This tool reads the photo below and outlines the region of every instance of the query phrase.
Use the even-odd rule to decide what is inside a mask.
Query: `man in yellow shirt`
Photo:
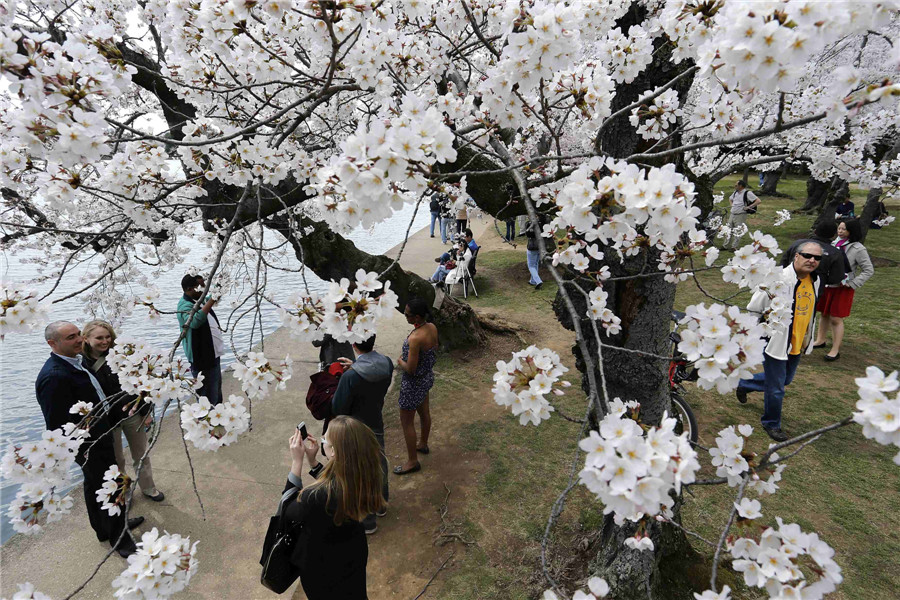
[[[763,372],[755,374],[752,379],[741,381],[736,391],[738,401],[746,404],[748,392],[759,391],[764,392],[764,412],[761,418],[762,427],[772,439],[779,442],[787,440],[788,436],[781,430],[781,416],[785,387],[791,383],[803,352],[811,350],[811,342],[814,330],[815,308],[819,285],[819,281],[813,272],[818,266],[823,254],[822,246],[815,242],[810,242],[802,245],[795,254],[792,262],[782,271],[782,279],[793,287],[793,306],[791,323],[774,330],[764,351]],[[762,314],[769,308],[771,298],[766,290],[756,290],[748,306],[748,310]]]

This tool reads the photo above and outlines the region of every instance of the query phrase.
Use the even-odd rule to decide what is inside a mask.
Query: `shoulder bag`
[[[285,523],[283,517],[284,507],[288,502],[295,501],[300,489],[293,487],[283,495],[277,514],[271,517],[264,543],[261,559],[262,571],[260,579],[261,584],[276,593],[281,594],[292,585],[299,575],[300,569],[290,561],[300,528],[294,523]]]

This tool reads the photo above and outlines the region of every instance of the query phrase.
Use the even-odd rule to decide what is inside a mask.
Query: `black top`
[[[90,358],[87,354],[83,354],[83,365],[91,371],[100,384],[111,405],[109,417],[113,426],[129,416],[129,412],[137,395],[123,394],[118,376],[112,372],[108,363],[104,360],[99,368],[94,369],[95,359]],[[140,408],[140,413],[146,416],[152,408],[149,403],[144,402]]]
[[[332,401],[332,415],[348,415],[362,422],[378,435],[383,435],[384,430],[382,414],[385,396],[392,380],[393,364],[390,359],[374,351],[361,355],[350,369],[344,372],[340,379]]]
[[[831,244],[829,240],[824,240],[813,235],[810,239],[799,240],[793,243],[783,255],[781,266],[786,268],[793,260],[796,253],[802,245],[811,242],[817,242],[823,250],[823,256],[814,272],[821,279],[823,284],[827,286],[835,286],[840,284],[849,268],[849,264],[845,264],[845,257],[843,252]]]
[[[309,600],[367,600],[366,586],[367,542],[362,523],[349,519],[339,526],[334,524],[333,517],[336,499],[326,506],[327,492],[321,488],[301,490],[298,500],[289,500],[283,511],[285,522],[298,529],[296,544],[290,561],[300,568],[301,584]],[[303,486],[292,476],[288,481],[285,490]],[[315,469],[311,473],[317,474],[319,470]]]
[[[339,342],[329,334],[325,334],[323,340],[316,340],[312,342],[314,347],[319,347],[319,361],[327,365],[337,361],[339,357],[347,358],[352,360],[354,356],[352,345],[348,342]]]

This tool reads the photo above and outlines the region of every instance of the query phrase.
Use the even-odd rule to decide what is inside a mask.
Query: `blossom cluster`
[[[639,405],[635,400],[625,403],[617,398],[610,404],[610,411],[599,424],[599,431],[591,430],[589,437],[579,441],[579,447],[586,452],[585,467],[580,473],[580,481],[604,503],[604,514],[612,513],[616,522],[621,525],[626,520],[635,522],[658,515],[671,519],[674,500],[671,491],[680,492],[682,484],[693,482],[700,466],[686,433],[675,435],[677,420],[664,415],[659,427],[642,426],[639,422]],[[653,549],[653,544],[649,537],[640,536],[628,544],[639,549]]]
[[[900,447],[900,395],[898,379],[898,372],[894,371],[886,376],[878,367],[868,366],[865,377],[855,379],[858,389],[859,399],[856,404],[857,412],[853,412],[853,419],[862,426],[864,436],[881,444]],[[900,465],[900,452],[893,459],[895,464]]]
[[[198,562],[195,556],[198,541],[191,544],[191,538],[165,532],[161,536],[155,526],[151,531],[144,533],[137,545],[137,551],[128,558],[128,566],[112,583],[115,593],[115,597],[124,600],[162,600],[182,591],[187,585],[198,569]]]
[[[27,582],[23,584],[17,584],[19,590],[13,595],[11,600],[51,600],[50,597],[36,590],[33,584]]]
[[[64,428],[43,432],[41,440],[19,445],[10,445],[0,461],[0,474],[6,479],[21,486],[10,504],[7,515],[15,531],[34,535],[42,530],[39,519],[45,511],[47,523],[58,520],[71,509],[73,502],[72,498],[62,495],[70,483],[70,472],[79,448],[88,434],[87,430],[75,428],[71,423]]]
[[[763,479],[756,465],[757,454],[746,448],[745,444],[754,429],[746,423],[738,426],[728,426],[719,432],[715,440],[715,447],[709,449],[712,465],[716,467],[716,476],[726,478],[729,487],[737,487],[741,482],[745,474],[750,471],[751,475],[747,483],[747,489],[755,491],[758,495],[774,494],[778,489],[778,483],[781,479],[785,464],[781,463],[762,469],[771,473],[767,479]],[[738,513],[744,518],[754,518],[749,511],[753,506],[743,504]],[[778,461],[779,457],[776,452],[769,457],[769,462]]]
[[[37,291],[28,288],[23,285],[4,280],[0,286],[0,341],[7,333],[22,332],[30,332],[43,325],[47,318],[48,308],[46,304],[39,301]]]
[[[205,396],[200,396],[197,402],[191,403],[186,403],[182,406],[180,418],[185,440],[189,441],[198,449],[204,451],[216,451],[221,447],[235,442],[240,435],[248,430],[250,421],[250,415],[243,403],[243,398],[236,395],[230,395],[228,399],[217,405],[212,405]]]
[[[736,388],[741,379],[749,379],[752,375],[752,371],[762,363],[765,344],[762,338],[766,333],[766,328],[758,322],[758,315],[741,311],[737,306],[726,307],[720,304],[713,304],[707,308],[705,303],[687,306],[685,316],[679,324],[685,327],[680,333],[681,339],[677,349],[683,353],[688,361],[694,362],[699,376],[698,385],[703,389],[715,388],[722,394]]]
[[[780,226],[791,219],[791,212],[786,209],[776,211],[776,219],[773,223],[773,226],[777,227]]]
[[[672,88],[655,97],[651,107],[642,106],[633,109],[629,118],[630,123],[636,128],[636,133],[644,139],[662,139],[671,125],[675,124],[677,120],[682,114],[677,92]]]
[[[732,568],[743,575],[745,584],[750,587],[765,588],[771,598],[799,598],[817,600],[834,591],[842,580],[841,567],[833,560],[834,550],[815,533],[804,533],[797,524],[785,523],[777,516],[778,529],[770,527],[763,529],[758,539],[743,537],[728,542],[728,549],[734,558]],[[805,572],[819,573],[819,578],[810,583]],[[803,567],[810,567],[804,571]]]
[[[166,359],[163,353],[139,340],[130,338],[119,338],[108,355],[107,362],[114,373],[118,376],[122,389],[126,394],[139,396],[137,402],[149,402],[158,407],[183,395],[186,387],[200,387],[202,382],[191,376],[188,365],[181,359],[177,358],[171,362]]]
[[[309,291],[308,294],[294,293],[289,296],[287,300],[279,309],[282,324],[288,328],[292,336],[308,342],[320,340],[324,337],[324,332],[321,327],[326,311],[325,305],[319,294],[314,291]]]
[[[509,362],[500,361],[496,363],[497,370],[493,377],[494,385],[492,389],[495,401],[498,405],[511,408],[513,415],[518,416],[522,426],[530,423],[536,425],[549,418],[553,408],[546,396],[551,393],[560,395],[564,393],[561,388],[570,387],[570,383],[559,378],[569,369],[563,366],[557,353],[545,348],[541,349],[533,345],[514,354]]]
[[[277,390],[284,390],[287,382],[292,376],[292,361],[289,355],[279,362],[274,362],[266,358],[262,352],[249,352],[246,357],[238,361],[233,368],[233,376],[241,381],[242,391],[251,399],[261,399],[267,397],[273,384]]]
[[[375,272],[367,272],[360,268],[355,275],[355,282],[352,286],[348,278],[343,278],[338,282],[331,281],[325,296],[326,307],[334,307],[325,312],[321,327],[338,341],[345,341],[356,343],[364,341],[376,333],[377,322],[381,319],[389,317],[398,306],[399,300],[397,296],[390,288],[390,281],[383,284]]]
[[[652,39],[648,31],[639,25],[631,25],[626,36],[619,28],[612,29],[607,35],[606,39],[599,49],[600,53],[609,69],[612,79],[618,83],[630,84],[637,76],[652,61],[653,45]]]
[[[616,315],[607,307],[608,293],[601,287],[597,287],[589,293],[589,302],[587,314],[591,319],[600,320],[603,327],[606,331],[608,335],[615,335],[621,332],[621,319]]]
[[[359,128],[342,143],[342,153],[318,171],[309,189],[316,192],[315,204],[325,221],[336,228],[345,229],[360,226],[369,227],[382,220],[427,189],[426,175],[435,163],[453,162],[456,158],[456,151],[453,147],[453,133],[443,120],[437,109],[413,94],[407,94],[400,107],[400,115],[387,121],[374,119],[368,126],[360,124]]]
[[[588,593],[578,589],[573,596],[571,600],[595,600],[606,597],[610,590],[608,583],[603,579],[599,577],[593,577],[588,580]],[[559,596],[552,590],[546,590],[542,596],[542,600],[560,600]]]
[[[111,515],[119,515],[127,500],[128,494],[131,484],[131,478],[124,473],[120,472],[118,466],[114,464],[104,473],[102,486],[96,493],[97,502],[101,504],[101,510],[105,510]]]

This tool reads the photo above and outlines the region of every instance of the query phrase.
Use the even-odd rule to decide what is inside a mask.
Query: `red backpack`
[[[310,376],[311,383],[308,390],[306,400],[306,404],[313,417],[318,420],[325,420],[331,417],[331,410],[332,400],[339,382],[340,374],[335,374],[335,371],[340,371],[340,368],[336,369],[330,369],[315,373]]]

